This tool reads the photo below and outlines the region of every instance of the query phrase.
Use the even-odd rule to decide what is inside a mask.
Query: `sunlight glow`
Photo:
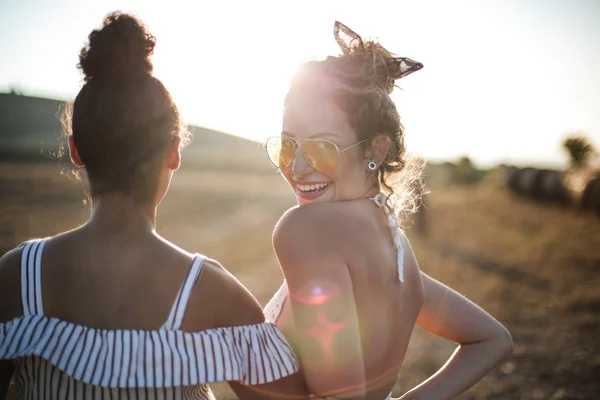
[[[339,293],[339,289],[331,286],[334,286],[325,282],[322,284],[317,284],[313,283],[309,284],[304,288],[293,294],[294,299],[298,301],[303,304],[312,305],[322,305],[326,303],[335,297],[335,295]]]
[[[304,333],[308,336],[312,338],[320,344],[323,350],[327,362],[331,362],[334,358],[333,350],[335,337],[339,331],[345,327],[346,323],[343,321],[337,322],[333,322],[328,319],[323,308],[319,308],[317,311],[317,320],[311,328],[304,330]]]
[[[393,52],[423,62],[425,69],[398,82],[400,88],[392,96],[402,116],[409,151],[434,161],[451,159],[467,153],[481,165],[504,161],[563,165],[566,160],[559,143],[569,131],[584,130],[595,145],[600,146],[600,55],[598,47],[600,9],[591,2],[558,2],[532,1],[474,2],[468,0],[421,2],[373,0],[368,6],[352,0],[285,2],[270,1],[188,2],[173,0],[167,5],[133,0],[89,2],[31,0],[27,2],[13,2],[6,5],[0,18],[0,36],[14,38],[0,42],[0,54],[12,61],[0,64],[0,92],[15,87],[25,94],[72,100],[81,85],[81,77],[75,67],[79,51],[91,29],[98,26],[105,15],[115,9],[134,13],[144,20],[158,40],[154,59],[155,73],[171,91],[186,119],[192,123],[260,141],[280,132],[282,104],[290,79],[300,64],[309,59],[340,53],[332,35],[333,20],[340,20],[366,38],[375,37]]]

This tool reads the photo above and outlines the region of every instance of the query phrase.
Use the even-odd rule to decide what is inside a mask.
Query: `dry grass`
[[[595,399],[600,391],[600,331],[598,327],[600,307],[600,220],[596,217],[544,206],[514,198],[491,183],[474,188],[449,188],[432,191],[428,212],[429,236],[421,237],[408,233],[423,270],[453,287],[482,306],[511,329],[516,346],[515,354],[459,399]],[[293,204],[293,197],[276,173],[243,172],[186,168],[176,175],[170,192],[160,209],[158,230],[167,238],[191,251],[197,251],[219,260],[229,269],[265,304],[280,283],[281,276],[272,254],[270,239],[272,227],[285,209]],[[60,175],[60,169],[52,164],[13,164],[0,164],[0,251],[5,251],[28,238],[51,235],[84,222],[89,212],[81,186]],[[424,379],[441,366],[454,349],[454,345],[417,328],[413,335],[407,359],[395,391],[396,396]],[[217,385],[217,397],[228,398],[232,394],[221,385]]]

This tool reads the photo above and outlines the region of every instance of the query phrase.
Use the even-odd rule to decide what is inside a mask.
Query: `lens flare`
[[[325,358],[330,362],[333,358],[333,342],[338,332],[346,326],[346,321],[334,322],[330,321],[322,307],[317,310],[317,320],[312,327],[303,331],[308,336],[319,342],[323,350]]]
[[[293,298],[298,301],[304,304],[311,305],[324,305],[334,297],[338,292],[340,290],[332,286],[334,285],[326,284],[310,283],[304,287],[304,288],[293,294]]]

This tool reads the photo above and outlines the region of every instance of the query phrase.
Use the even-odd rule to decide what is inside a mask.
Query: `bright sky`
[[[260,141],[280,132],[282,100],[291,76],[302,61],[340,52],[331,34],[336,18],[364,37],[375,37],[392,52],[423,62],[424,69],[398,82],[402,88],[393,94],[406,129],[408,150],[433,161],[451,160],[467,153],[478,165],[487,166],[497,162],[562,165],[567,161],[560,144],[567,132],[582,131],[600,148],[600,0],[397,0],[393,1],[281,0],[198,1],[96,0],[0,0],[0,93],[15,88],[24,94],[72,100],[83,82],[76,68],[77,56],[90,31],[99,25],[107,12],[117,9],[139,15],[157,38],[154,74],[167,85],[187,121]]]

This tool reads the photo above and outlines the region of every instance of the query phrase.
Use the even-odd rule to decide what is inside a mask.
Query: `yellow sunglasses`
[[[302,140],[287,138],[278,136],[269,138],[265,143],[266,151],[269,159],[274,166],[281,169],[290,166],[301,143],[303,154],[309,164],[315,169],[322,172],[332,171],[338,165],[339,159],[339,154],[359,145],[367,140],[364,140],[340,150],[336,144],[328,140],[316,139],[306,139]]]

